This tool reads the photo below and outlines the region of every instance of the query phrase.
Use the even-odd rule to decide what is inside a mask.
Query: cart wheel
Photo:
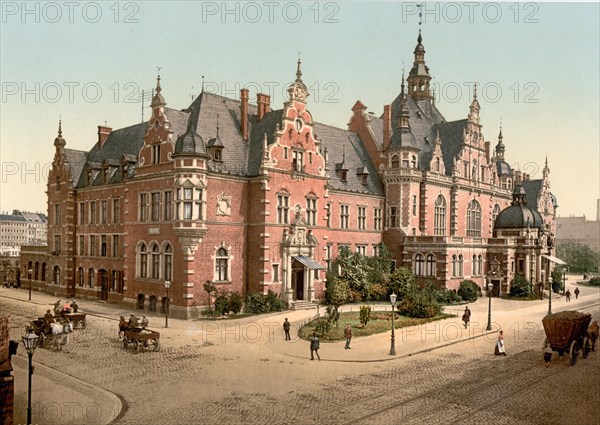
[[[160,347],[160,343],[159,340],[154,340],[153,350],[156,352],[159,351]]]
[[[42,349],[44,347],[44,343],[46,338],[44,333],[42,332],[40,332],[39,337],[39,344]]]
[[[579,346],[576,340],[571,343],[570,350],[570,365],[573,366],[576,364],[578,355],[579,355]]]
[[[133,342],[134,346],[134,352],[138,353],[140,349],[140,345],[138,341],[136,340]]]
[[[583,343],[583,351],[582,356],[584,359],[588,359],[587,358],[591,349],[589,338],[585,337]]]

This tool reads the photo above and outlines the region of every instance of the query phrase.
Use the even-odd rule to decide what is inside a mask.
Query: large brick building
[[[377,118],[359,101],[354,105],[347,130],[321,124],[310,114],[308,95],[298,60],[296,79],[282,108],[272,109],[269,95],[257,93],[257,105],[248,104],[249,92],[242,88],[239,101],[203,92],[184,110],[167,108],[159,76],[148,122],[116,130],[99,125],[97,144],[88,152],[67,149],[60,125],[53,165],[48,182],[48,269],[50,277],[46,290],[126,302],[145,301],[153,309],[165,294],[164,281],[171,281],[172,311],[182,317],[194,317],[207,302],[203,284],[209,281],[221,289],[243,293],[275,291],[291,305],[322,297],[326,269],[342,245],[366,255],[373,255],[381,241],[391,250],[398,266],[409,266],[421,281],[428,280],[453,289],[466,277],[483,286],[492,250],[502,261],[504,291],[518,270],[518,250],[504,249],[519,243],[514,238],[493,242],[494,220],[510,203],[513,188],[520,183],[553,233],[556,202],[549,192],[548,166],[541,180],[533,181],[526,175],[512,170],[506,161],[501,131],[496,146],[484,139],[476,91],[465,120],[447,121],[436,107],[429,85],[431,79],[420,32],[413,66],[396,99]],[[541,262],[534,272],[539,280]],[[23,257],[24,268],[32,262]]]

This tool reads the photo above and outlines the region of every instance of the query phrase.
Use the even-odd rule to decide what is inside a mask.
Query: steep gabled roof
[[[462,148],[463,138],[463,131],[467,123],[467,119],[453,121],[442,123],[434,127],[435,132],[439,131],[439,135],[441,140],[441,145],[446,175],[452,175],[453,165],[454,160],[458,155]]]

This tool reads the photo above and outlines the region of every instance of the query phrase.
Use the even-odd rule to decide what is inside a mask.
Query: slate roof
[[[535,180],[527,180],[521,183],[526,193],[527,200],[528,206],[537,209],[537,201],[542,190],[543,179],[537,179]],[[551,193],[549,195],[554,208],[557,208],[558,206],[556,197]]]
[[[65,149],[63,151],[70,166],[70,176],[72,180],[74,189],[76,187],[86,161],[86,157],[87,153],[84,151],[69,149]]]
[[[441,147],[446,175],[452,175],[454,158],[457,157],[462,147],[462,143],[463,131],[467,123],[467,119],[463,119],[442,123],[434,127],[434,131],[439,131],[439,135],[441,140]]]

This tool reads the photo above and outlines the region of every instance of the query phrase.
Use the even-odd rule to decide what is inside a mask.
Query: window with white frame
[[[151,249],[151,278],[154,279],[159,279],[160,277],[160,255],[159,248],[157,244],[152,244]]]
[[[464,270],[463,265],[464,267],[464,263],[463,256],[461,253],[458,258],[458,274],[459,276],[463,276]]]
[[[84,256],[85,254],[85,240],[83,235],[79,235],[78,249],[78,253],[80,256]]]
[[[495,204],[492,210],[491,220],[492,228],[500,212],[500,206],[497,204]]]
[[[201,188],[185,187],[177,189],[176,195],[177,205],[177,219],[190,220],[194,219],[203,220],[203,191]]]
[[[417,215],[417,196],[415,195],[413,195],[413,196],[412,215],[415,216]]]
[[[145,244],[141,244],[139,250],[139,269],[138,273],[139,277],[143,278],[147,278],[147,274],[148,256],[147,247]]]
[[[456,277],[457,275],[458,277],[458,264],[457,257],[454,253],[454,255],[452,255],[452,276]]]
[[[222,247],[217,250],[215,260],[215,281],[229,281],[229,255],[228,250]]]
[[[327,228],[331,228],[331,226],[332,204],[330,203],[329,202],[326,206],[326,226]]]
[[[143,222],[147,221],[147,213],[148,199],[148,195],[144,193],[139,195],[139,219],[142,223]]]
[[[172,201],[173,201],[172,196],[172,191],[167,191],[165,192],[164,193],[164,209],[163,220],[166,221],[170,221],[172,218],[172,210],[173,206]]]
[[[120,222],[120,199],[113,199],[112,202],[112,222],[116,224]]]
[[[160,220],[161,202],[161,193],[159,192],[155,192],[151,193],[151,221],[158,221]]]
[[[481,237],[481,206],[477,201],[473,199],[469,204],[467,208],[467,231],[466,233],[468,237]]]
[[[173,280],[172,279],[172,264],[173,250],[171,244],[167,244],[164,249],[164,254],[163,252],[164,259],[163,272],[163,276],[164,280],[169,281]]]
[[[325,244],[325,261],[327,269],[327,270],[331,270],[332,261],[331,257],[332,251],[332,246],[331,244],[327,244],[326,246]]]
[[[90,248],[89,250],[90,256],[96,256],[96,236],[94,235],[90,235]]]
[[[366,213],[367,207],[365,206],[358,206],[358,229],[361,230],[366,230],[366,219],[367,211]]]
[[[381,230],[382,220],[382,210],[381,208],[375,207],[374,210],[374,230]]]
[[[426,262],[425,266],[426,268],[425,272],[426,276],[436,276],[436,259],[434,255],[430,253],[431,254],[428,254],[426,258]]]
[[[108,201],[104,200],[102,202],[101,200],[100,217],[100,223],[102,224],[106,224],[107,222],[107,202]]]
[[[118,257],[119,255],[119,248],[120,240],[119,235],[112,235],[112,256],[114,257]]]
[[[277,194],[277,224],[289,224],[289,196],[285,194]]]
[[[279,264],[272,264],[272,282],[279,282]]]
[[[152,164],[159,164],[160,162],[160,144],[154,144],[156,145],[152,145]]]
[[[90,204],[90,209],[89,224],[95,224],[96,222],[96,203],[95,201],[91,201]]]
[[[307,210],[306,208],[307,216],[307,224],[312,226],[316,225],[317,215],[317,199],[313,197],[310,197],[306,199],[307,203]]]
[[[356,248],[356,252],[361,255],[366,256],[366,250],[367,246],[365,245],[357,245]]]
[[[397,207],[393,206],[391,206],[390,208],[389,206],[388,226],[389,227],[393,228],[398,227]]]
[[[303,172],[304,168],[303,159],[303,151],[293,150],[293,158],[292,160],[293,170],[297,172]]]
[[[79,218],[78,222],[80,225],[84,225],[85,223],[85,204],[84,202],[80,202],[79,205]]]
[[[446,233],[446,203],[445,199],[443,195],[439,194],[435,201],[434,212],[434,235],[439,236],[444,236]]]
[[[347,205],[340,205],[340,228],[344,229],[348,229],[349,225],[349,206]]]

